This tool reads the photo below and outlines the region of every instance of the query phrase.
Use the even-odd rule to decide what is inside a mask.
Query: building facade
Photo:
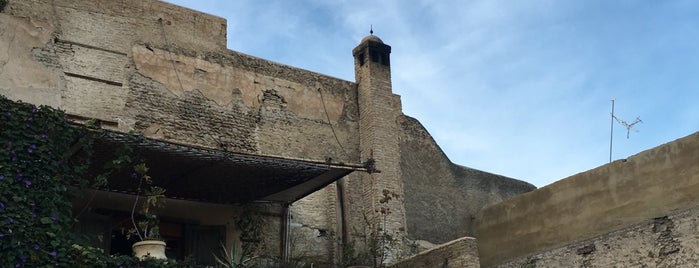
[[[10,0],[0,14],[0,47],[9,52],[0,56],[0,93],[10,99],[61,108],[77,123],[93,118],[111,135],[99,142],[104,156],[124,141],[125,133],[141,133],[150,145],[135,144],[138,153],[150,163],[154,179],[168,189],[170,202],[160,211],[163,235],[168,241],[171,256],[178,258],[194,257],[202,263],[212,263],[210,252],[223,243],[230,247],[251,244],[258,256],[287,257],[301,256],[318,264],[337,265],[350,253],[366,245],[367,226],[381,224],[381,229],[411,241],[442,243],[465,236],[474,236],[474,219],[481,208],[534,189],[530,184],[451,163],[420,122],[402,113],[400,97],[391,91],[391,47],[375,35],[366,36],[353,51],[356,81],[346,81],[226,49],[226,20],[160,1]],[[75,201],[76,210],[87,212],[80,222],[84,232],[102,235],[108,239],[96,243],[112,252],[126,252],[127,242],[118,232],[133,202],[128,182],[118,176],[110,179],[109,189],[94,190],[89,199]]]

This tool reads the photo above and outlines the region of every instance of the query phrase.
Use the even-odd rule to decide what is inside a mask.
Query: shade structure
[[[363,164],[326,163],[315,161],[229,152],[225,150],[207,148],[147,138],[142,136],[101,129],[95,136],[93,161],[88,176],[95,176],[101,173],[105,164],[113,159],[117,150],[125,145],[132,148],[137,161],[144,161],[149,168],[148,175],[152,177],[154,185],[166,188],[166,197],[171,198],[226,204],[265,201],[290,203],[300,199],[355,171],[371,171]],[[109,176],[106,190],[128,193],[135,193],[139,181],[131,175],[134,169],[126,167]]]

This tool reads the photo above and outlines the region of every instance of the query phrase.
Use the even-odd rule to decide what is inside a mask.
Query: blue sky
[[[404,114],[419,119],[454,163],[526,181],[539,187],[607,163],[609,159],[611,98],[615,98],[615,116],[630,122],[639,116],[644,122],[635,125],[627,140],[625,127],[615,123],[613,159],[621,159],[699,131],[699,1],[629,1],[586,0],[582,1],[515,1],[495,0],[473,1],[405,1],[393,0],[375,1],[323,0],[277,1],[241,0],[236,1],[194,0],[171,0],[170,2],[228,19],[228,49],[347,80],[354,81],[352,50],[373,26],[375,34],[392,47],[391,61],[394,93],[401,95]]]

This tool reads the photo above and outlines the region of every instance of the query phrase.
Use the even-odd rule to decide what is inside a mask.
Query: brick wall
[[[364,224],[364,215],[373,215],[378,205],[390,208],[387,230],[404,232],[406,227],[417,226],[406,224],[404,178],[429,178],[430,174],[415,175],[415,170],[401,166],[414,166],[400,154],[407,149],[400,141],[404,129],[400,124],[402,117],[400,97],[392,93],[390,67],[379,64],[357,68],[357,84],[239,53],[226,49],[226,21],[221,18],[158,1],[147,0],[95,1],[65,0],[11,0],[0,16],[0,48],[10,52],[0,55],[0,93],[12,99],[58,107],[73,115],[100,119],[124,132],[134,130],[156,139],[244,153],[356,164],[374,158],[378,174],[351,174],[342,183],[344,192],[332,185],[292,205],[292,234],[299,234],[297,248],[312,249],[322,260],[337,261],[341,253],[340,238],[351,236],[352,228]],[[280,219],[274,214],[265,228],[269,233],[268,244],[279,238]],[[388,190],[401,196],[385,205],[377,204],[383,190]],[[422,157],[427,155],[414,154],[408,157]]]
[[[359,163],[358,113],[356,85],[350,82],[226,50],[226,23],[224,19],[158,1],[129,0],[125,1],[12,0],[0,16],[0,44],[13,52],[0,57],[0,93],[14,99],[62,108],[71,114],[112,122],[121,131],[135,130],[153,138],[238,152],[322,161]],[[307,254],[326,263],[338,258],[337,238],[338,228],[337,190],[331,186],[291,205],[294,255]],[[266,214],[265,239],[267,254],[279,255],[281,219],[278,211]]]
[[[358,85],[359,124],[360,150],[362,160],[374,159],[378,173],[363,174],[362,181],[362,204],[351,205],[362,210],[360,214],[357,208],[353,211],[354,226],[365,226],[364,217],[378,224],[379,216],[375,210],[382,208],[389,209],[390,213],[386,214],[385,219],[381,221],[382,232],[394,233],[405,232],[406,228],[405,219],[405,211],[403,205],[403,190],[402,179],[399,166],[400,155],[398,138],[400,133],[397,121],[402,112],[401,108],[400,97],[392,93],[390,66],[369,59],[370,52],[366,47],[369,43],[366,38],[354,51],[355,57],[355,75]],[[385,203],[380,203],[384,190],[397,194],[398,198]],[[379,44],[383,47],[387,45]],[[360,64],[363,59],[364,64]],[[389,261],[393,256],[389,256]]]

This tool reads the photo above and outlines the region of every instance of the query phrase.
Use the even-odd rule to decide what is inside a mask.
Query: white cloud
[[[617,112],[630,120],[640,115],[644,122],[628,141],[620,126],[615,126],[614,158],[622,158],[699,130],[699,111],[695,102],[699,97],[699,49],[696,45],[699,32],[698,2],[692,1],[648,2],[594,0],[573,2],[542,0],[513,1],[497,0],[465,1],[332,1],[310,0],[298,2],[274,1],[177,1],[192,6],[228,18],[230,47],[235,50],[352,81],[354,75],[350,51],[367,33],[372,23],[376,34],[392,47],[393,91],[401,95],[405,113],[420,120],[451,159],[458,164],[526,180],[540,186],[607,162],[609,141],[609,98],[617,98]]]

